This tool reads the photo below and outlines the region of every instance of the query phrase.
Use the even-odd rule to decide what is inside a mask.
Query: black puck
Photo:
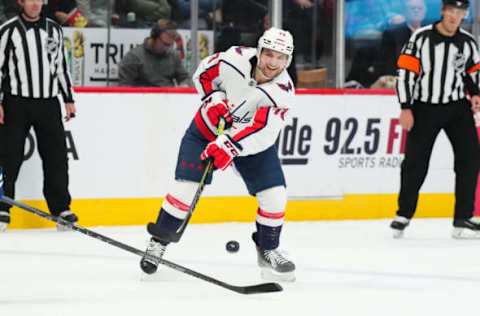
[[[226,244],[226,250],[231,253],[239,252],[238,251],[240,246],[238,242],[234,240],[230,241],[229,240]]]

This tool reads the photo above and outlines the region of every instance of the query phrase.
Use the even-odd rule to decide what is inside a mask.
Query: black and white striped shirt
[[[66,61],[63,40],[63,32],[60,26],[54,21],[43,16],[36,22],[25,21],[20,15],[9,20],[0,26],[0,86],[2,92],[21,97],[45,99],[55,97],[61,93],[65,102],[73,102],[73,92],[71,80]]]
[[[466,89],[470,95],[476,95],[480,92],[478,87],[479,79],[480,57],[477,44],[471,34],[460,28],[453,37],[447,37],[439,33],[436,28],[436,23],[421,28],[414,32],[409,41],[403,48],[397,64],[397,81],[396,86],[398,98],[402,108],[411,108],[414,101],[441,105],[466,98]]]

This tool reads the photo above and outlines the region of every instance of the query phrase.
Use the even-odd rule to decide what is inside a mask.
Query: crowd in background
[[[43,12],[65,27],[97,27],[132,28],[151,29],[157,21],[167,19],[175,22],[179,29],[190,29],[190,0],[48,0]],[[346,71],[347,87],[361,88],[382,87],[374,84],[382,74],[377,71],[375,63],[381,53],[382,37],[384,33],[401,25],[408,19],[406,11],[406,1],[374,0],[345,0]],[[283,2],[283,27],[294,35],[295,53],[292,74],[296,82],[296,70],[326,68],[329,72],[329,86],[332,87],[335,69],[334,59],[334,38],[335,0],[278,0]],[[214,31],[214,52],[223,51],[234,45],[255,46],[260,34],[270,26],[269,9],[269,0],[199,0],[199,29]],[[439,19],[441,0],[424,0],[426,9],[422,24],[429,24]],[[16,14],[20,8],[16,0],[0,0],[0,19],[2,23]],[[464,23],[471,24],[471,13]]]

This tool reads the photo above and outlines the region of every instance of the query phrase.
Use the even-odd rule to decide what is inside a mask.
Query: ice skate
[[[264,250],[257,247],[257,252],[258,264],[261,269],[261,275],[263,279],[273,281],[286,281],[291,282],[295,281],[295,264],[276,249],[272,250]]]
[[[10,222],[10,216],[9,212],[4,211],[0,211],[0,232],[1,232],[5,231],[7,227]]]
[[[468,219],[455,219],[453,224],[454,228],[452,232],[452,237],[456,239],[480,239],[480,218],[474,217]]]
[[[403,237],[404,233],[404,229],[409,225],[410,219],[400,216],[396,216],[393,220],[390,225],[393,231],[393,237],[397,239]]]
[[[61,212],[58,217],[64,220],[73,224],[77,223],[78,222],[78,218],[74,213],[69,210],[64,210],[66,211]],[[67,226],[63,225],[59,223],[57,223],[57,231],[67,231],[72,230]]]
[[[159,261],[163,256],[166,249],[167,244],[162,243],[158,241],[152,237],[149,242],[146,249],[145,254],[142,258],[140,262],[140,266],[143,272],[147,274],[152,274],[156,272],[158,267]]]

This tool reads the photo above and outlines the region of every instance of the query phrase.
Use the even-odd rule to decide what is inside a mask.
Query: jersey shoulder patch
[[[268,101],[272,104],[277,107],[292,107],[294,104],[295,90],[292,82],[289,76],[285,71],[272,81],[268,83],[261,85],[257,87],[265,95],[267,103]]]
[[[242,56],[243,56],[243,52],[246,51],[244,50],[249,48],[245,46],[236,46],[234,49],[236,53]]]
[[[257,49],[243,46],[232,46],[231,48],[226,51],[225,52],[222,57],[224,59],[228,61],[237,61],[245,58],[249,59],[255,55],[256,54],[256,50]]]
[[[292,81],[287,81],[289,82],[284,84],[279,82],[276,83],[280,88],[281,89],[287,92],[289,92],[293,90],[293,86],[291,82]]]

